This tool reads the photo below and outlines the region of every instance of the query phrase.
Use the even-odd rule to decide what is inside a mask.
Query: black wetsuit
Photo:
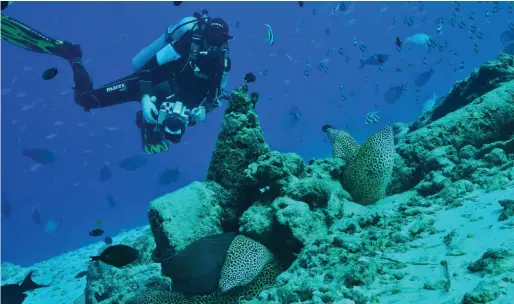
[[[207,111],[211,110],[213,105],[208,104],[215,101],[219,93],[222,76],[224,71],[222,59],[212,58],[199,58],[193,63],[200,67],[202,73],[208,73],[209,79],[204,79],[195,75],[193,65],[188,60],[191,40],[183,36],[183,46],[175,47],[184,59],[180,59],[160,66],[152,62],[148,63],[142,70],[94,89],[91,78],[80,60],[71,62],[73,71],[75,86],[75,101],[87,110],[94,108],[107,107],[131,101],[139,101],[146,94],[157,97],[158,102],[175,93],[176,99],[180,101],[189,109],[197,107],[207,98],[205,106]]]
[[[223,54],[220,50],[209,55],[196,56],[196,60],[191,60],[190,52],[193,32],[186,35],[172,45],[181,56],[181,59],[159,66],[154,58],[150,61],[139,71],[94,89],[90,76],[80,60],[71,60],[75,85],[75,102],[83,107],[87,111],[94,108],[107,107],[132,101],[140,101],[145,94],[157,97],[157,108],[168,97],[174,94],[173,101],[181,101],[189,110],[203,105],[208,113],[214,108],[221,92],[221,85],[223,74],[226,70]],[[136,114],[136,123],[139,128],[149,127],[153,129],[155,125],[150,124],[142,119],[142,110]],[[183,133],[179,135],[162,134],[173,143],[178,143]],[[198,73],[195,73],[194,67],[198,67],[202,72],[203,77],[199,77]],[[161,135],[154,134],[157,140]],[[194,121],[190,121],[190,125],[194,125]]]

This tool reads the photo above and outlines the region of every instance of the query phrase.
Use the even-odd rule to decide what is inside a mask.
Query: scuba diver
[[[227,99],[225,88],[231,65],[229,55],[228,42],[231,38],[228,25],[222,18],[210,18],[206,10],[196,13],[191,17],[186,17],[170,27],[152,43],[139,52],[132,60],[133,73],[127,76],[94,89],[92,80],[82,62],[82,52],[79,44],[51,38],[3,14],[1,31],[2,39],[22,48],[35,52],[56,55],[69,61],[73,71],[75,102],[86,110],[107,107],[132,101],[141,101],[142,109],[136,113],[136,124],[141,131],[142,145],[146,153],[151,154],[168,150],[167,140],[173,143],[178,143],[188,127],[205,120],[206,114],[221,105],[221,99]]]

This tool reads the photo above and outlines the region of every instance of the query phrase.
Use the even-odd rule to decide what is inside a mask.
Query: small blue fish
[[[167,185],[171,183],[176,182],[179,180],[180,174],[181,173],[179,168],[178,167],[176,168],[167,170],[163,172],[159,175],[158,183],[161,185]]]
[[[341,98],[340,98],[342,103],[345,103],[347,99],[346,93],[344,88],[343,84],[339,84],[341,85],[339,86]]]
[[[364,68],[367,65],[379,65],[379,66],[383,64],[388,60],[389,56],[390,55],[384,54],[374,54],[374,55],[366,57],[361,59],[360,62],[361,63],[360,68]]]
[[[439,23],[436,29],[437,33],[440,35],[442,35],[443,31],[443,23]]]
[[[106,197],[107,202],[109,207],[114,208],[117,206],[116,200],[114,198],[111,194],[107,194]]]
[[[468,27],[468,32],[471,34],[477,33],[476,32],[478,29],[476,25],[472,24],[471,23]]]
[[[41,164],[48,164],[52,163],[56,161],[56,154],[47,149],[39,148],[35,148],[33,149],[25,149],[22,154],[22,156],[26,156],[30,158],[34,161]]]
[[[351,8],[352,4],[351,1],[341,1],[338,5],[340,11],[342,11],[344,13],[348,12]]]
[[[52,233],[57,231],[61,225],[62,222],[61,221],[47,220],[47,222],[45,228],[45,232],[48,233]]]
[[[40,224],[41,220],[41,215],[40,215],[38,207],[34,207],[32,210],[31,218],[35,224]]]
[[[290,109],[290,110],[288,114],[289,122],[289,126],[292,127],[293,127],[299,122],[302,115],[298,107],[294,106]]]
[[[514,41],[514,30],[510,30],[503,32],[500,37],[502,44],[506,44],[512,41]]]
[[[384,99],[387,103],[392,104],[396,104],[399,100],[404,94],[408,87],[404,84],[401,85],[392,87],[387,90],[384,95]]]
[[[134,155],[123,160],[119,165],[119,167],[125,170],[130,171],[134,171],[142,167],[147,164],[147,159],[144,157],[140,155]]]
[[[475,40],[473,43],[473,51],[474,53],[478,53],[479,51],[479,46],[477,41]]]
[[[456,28],[457,22],[456,16],[452,16],[449,20],[450,21],[448,21],[450,25],[453,29],[455,26]]]
[[[344,54],[344,49],[343,45],[340,45],[338,49],[338,54],[341,56],[345,55]]]
[[[434,72],[434,71],[431,67],[430,70],[423,72],[417,76],[414,82],[414,84],[418,87],[420,87],[424,85],[430,80],[432,75]]]
[[[404,24],[405,24],[409,27],[411,27],[413,25],[414,21],[413,17],[411,16],[406,17],[408,16],[404,17]]]
[[[345,14],[350,13],[351,3],[350,1],[342,1],[338,3],[336,7],[333,8],[331,12],[331,16],[332,16],[336,15],[339,10]]]
[[[322,60],[321,60],[318,66],[318,68],[321,72],[328,73],[329,69],[329,65],[328,64],[330,60],[331,59],[326,58]]]
[[[483,34],[480,30],[479,28],[475,34],[478,39],[482,39],[483,38]]]
[[[357,95],[356,91],[353,91],[349,93],[349,94],[352,99],[352,100],[356,101],[357,99]]]
[[[311,70],[312,66],[307,62],[304,69],[304,76],[307,77],[311,75]]]
[[[105,166],[100,170],[100,181],[103,182],[107,181],[108,180],[112,177],[112,174],[108,166],[107,165],[103,165]]]
[[[77,274],[74,278],[77,279],[81,278],[87,275],[88,273],[88,271],[86,270],[84,271],[82,271]]]
[[[8,218],[11,216],[12,210],[12,206],[6,197],[6,196],[2,191],[1,204],[1,215],[6,218]]]
[[[274,44],[275,44],[275,39],[273,31],[270,25],[268,24],[264,24],[267,28],[267,39],[268,43],[270,46]]]

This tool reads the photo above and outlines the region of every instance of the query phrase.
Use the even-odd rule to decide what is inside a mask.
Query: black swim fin
[[[82,53],[80,45],[62,40],[58,40],[47,36],[36,30],[6,15],[1,15],[1,37],[14,45],[32,52],[55,55],[70,60],[81,57]]]
[[[142,147],[145,152],[150,155],[168,150],[169,146],[166,140],[162,134],[158,131],[153,130],[152,126],[144,122],[143,118],[142,111],[139,111],[136,115],[136,124],[141,132]]]
[[[23,293],[24,292],[34,290],[36,289],[51,286],[49,285],[42,285],[35,283],[32,279],[32,277],[33,271],[32,271],[28,273],[24,280],[21,284],[20,287]]]
[[[1,1],[1,9],[2,11],[7,8],[10,4],[10,1]]]
[[[168,150],[169,146],[166,140],[160,134],[157,136],[156,132],[147,128],[141,128],[142,136],[142,145],[143,149],[147,154],[151,155],[155,153],[163,152]]]

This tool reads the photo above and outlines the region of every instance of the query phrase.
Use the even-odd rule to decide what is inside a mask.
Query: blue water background
[[[170,2],[24,2],[15,4],[3,12],[53,37],[81,43],[87,68],[97,86],[131,73],[131,58],[176,21],[204,8],[228,21],[235,39],[231,44],[232,69],[229,85],[231,89],[242,84],[245,73],[269,71],[249,87],[261,95],[257,109],[267,142],[275,150],[298,153],[305,158],[330,156],[331,148],[320,128],[326,122],[338,128],[345,128],[360,142],[387,124],[412,121],[421,113],[423,102],[435,93],[445,95],[456,80],[462,80],[481,64],[496,57],[501,48],[500,35],[514,18],[508,11],[508,2],[500,3],[500,12],[492,14],[494,3],[463,2],[458,20],[466,20],[466,29],[451,28],[448,21],[456,5],[451,2],[425,2],[421,11],[419,2],[354,2],[351,13],[330,15],[337,2],[306,2],[302,9],[295,2],[185,2],[177,8]],[[138,102],[86,112],[73,103],[71,70],[65,60],[56,57],[28,52],[3,42],[1,47],[2,125],[2,191],[13,207],[11,218],[2,218],[1,229],[2,260],[25,266],[100,240],[87,235],[101,217],[106,235],[114,235],[125,229],[147,224],[147,208],[151,200],[195,181],[204,179],[223,116],[222,108],[209,114],[206,123],[190,128],[180,144],[172,146],[169,152],[147,157],[149,163],[137,171],[129,172],[118,168],[119,162],[132,155],[144,155],[140,146],[139,132],[134,123]],[[394,40],[424,31],[438,41],[447,41],[449,48],[442,52],[418,46],[404,48],[404,58],[396,49]],[[31,159],[20,155],[25,148],[48,148],[59,157],[55,163],[37,167]],[[376,53],[391,55],[382,72],[375,65],[358,69],[360,58]],[[180,166],[181,174],[177,182],[167,186],[158,185],[157,181],[160,171]],[[404,83],[409,87],[397,104],[386,103],[383,96],[387,89]],[[471,12],[484,37],[478,41],[479,53],[473,53],[473,40],[467,30]],[[413,79],[431,67],[436,71],[421,90],[418,102]],[[288,125],[288,113],[294,105],[303,113],[300,121],[294,126]],[[381,111],[379,124],[366,125],[363,118],[369,111]],[[100,183],[99,171],[108,162],[114,176],[109,181]],[[52,81],[42,81],[41,74],[45,69],[56,66],[60,71]],[[63,221],[58,231],[47,234],[44,229],[47,220]],[[267,45],[265,23],[272,25],[276,40],[275,45]],[[43,220],[39,226],[31,221],[31,210],[37,207]],[[319,62],[329,58],[328,74],[318,70]],[[107,192],[117,200],[117,208],[109,207],[105,198]],[[354,37],[368,46],[364,53],[353,45]],[[444,17],[443,34],[438,36],[436,19]],[[340,84],[344,86],[349,100],[341,103]],[[404,24],[405,16],[413,16],[414,24],[410,27]],[[306,77],[303,72],[307,63],[312,66],[311,75]],[[344,48],[344,57],[336,52],[342,44]],[[491,12],[490,23],[486,23],[486,11]],[[355,92],[356,100],[352,99],[350,92]],[[461,71],[458,67],[462,60],[464,65]],[[397,25],[391,26],[395,16]],[[379,81],[379,91],[374,90]]]

